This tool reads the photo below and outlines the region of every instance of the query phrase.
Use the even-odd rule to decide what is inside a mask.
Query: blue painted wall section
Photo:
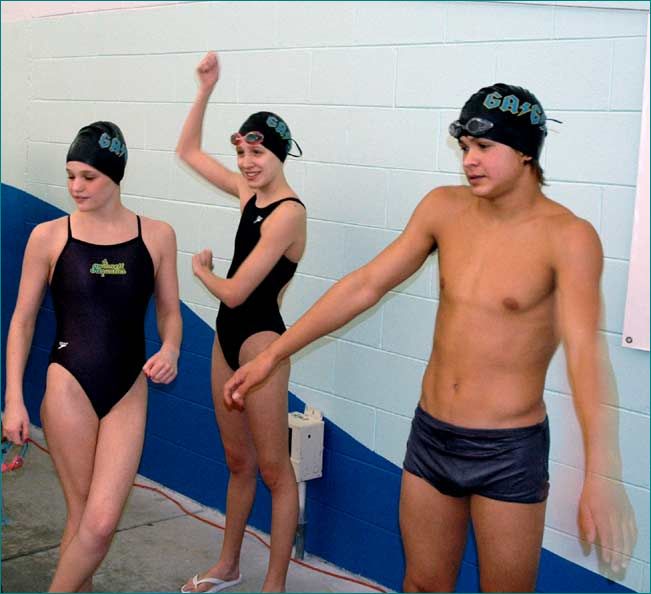
[[[398,502],[400,486],[400,469],[368,449],[326,419],[323,478],[308,482],[306,550],[342,567],[373,579],[395,590],[400,590],[403,575],[404,559],[398,526]],[[140,473],[208,506],[224,510],[228,472],[215,421],[210,392],[210,353],[215,331],[183,304],[184,336],[177,379],[168,386],[150,385],[147,431]],[[2,258],[2,343],[4,354],[9,321],[16,301],[24,248],[30,233],[36,224],[66,214],[42,200],[3,183],[1,190]],[[627,592],[632,591],[543,549],[537,588],[539,592]],[[32,422],[40,426],[39,408],[45,385],[45,373],[55,327],[54,313],[48,292],[41,309],[25,377],[25,398]],[[470,529],[469,538],[457,585],[457,591],[479,591],[476,548]],[[259,487],[250,521],[251,525],[268,532],[270,527],[270,495],[260,480]],[[147,349],[151,355],[160,343],[156,328],[154,308],[150,304],[146,325]],[[304,403],[290,392],[289,410],[303,410]],[[2,392],[4,400],[5,360],[2,356]]]

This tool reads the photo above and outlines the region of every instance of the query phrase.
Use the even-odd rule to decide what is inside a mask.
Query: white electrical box
[[[302,482],[322,476],[322,468],[324,433],[324,425],[321,412],[307,405],[304,413],[294,412],[288,414],[289,434],[289,447],[291,460],[296,476],[297,482]]]

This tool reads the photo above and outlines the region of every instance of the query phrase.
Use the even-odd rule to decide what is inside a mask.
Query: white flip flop
[[[199,581],[198,574],[191,579],[195,590],[186,590],[184,584],[180,591],[184,594],[192,594],[196,592],[199,585],[204,583],[213,584],[212,588],[202,591],[205,593],[215,593],[236,585],[242,581],[242,575],[240,574],[236,579],[227,581],[228,580],[222,580],[218,578],[213,578],[207,577]]]

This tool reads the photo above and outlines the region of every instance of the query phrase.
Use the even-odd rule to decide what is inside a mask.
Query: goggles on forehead
[[[264,141],[264,137],[263,133],[256,131],[251,131],[241,135],[239,132],[233,133],[230,138],[230,143],[236,146],[244,142],[250,145],[259,145]],[[292,139],[288,141],[289,148],[287,153],[289,156],[298,157],[302,156],[303,152],[296,140]],[[291,148],[291,143],[293,143],[297,148],[299,152],[297,155],[290,152]]]
[[[261,132],[255,131],[251,131],[244,134],[240,134],[239,132],[233,133],[230,138],[230,143],[236,146],[245,141],[247,144],[256,145],[261,144],[264,140],[264,136]]]
[[[484,134],[494,126],[493,122],[480,117],[473,117],[463,124],[458,120],[451,123],[449,127],[449,134],[453,137],[457,139],[466,134],[473,136],[480,136]]]

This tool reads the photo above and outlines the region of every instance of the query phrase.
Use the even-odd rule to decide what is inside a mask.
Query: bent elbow
[[[234,308],[240,306],[247,300],[248,294],[246,294],[241,290],[236,287],[230,286],[224,293],[221,300],[226,305],[230,308]]]
[[[232,309],[240,305],[241,303],[229,296],[224,295],[221,299],[220,301],[226,305],[228,307]]]
[[[175,153],[180,160],[189,165],[190,165],[193,160],[195,155],[200,152],[199,147],[193,146],[190,144],[184,142],[180,142],[175,149]]]

